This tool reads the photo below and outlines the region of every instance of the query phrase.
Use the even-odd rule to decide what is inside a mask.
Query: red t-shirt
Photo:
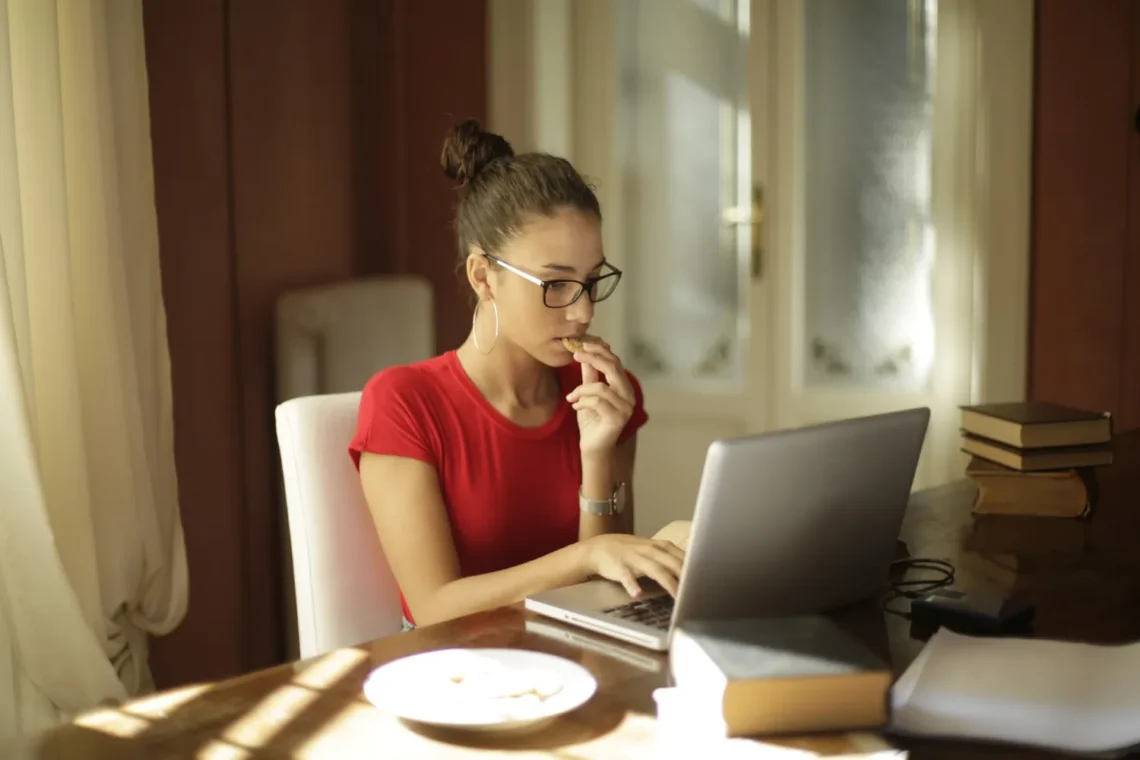
[[[539,428],[524,428],[510,421],[484,398],[462,367],[454,350],[428,360],[382,370],[369,381],[362,392],[356,433],[348,449],[358,468],[361,452],[406,457],[423,461],[436,468],[463,577],[491,572],[522,564],[578,541],[581,466],[577,418],[565,395],[581,383],[581,366],[576,362],[559,369],[562,393],[551,419]],[[619,440],[629,439],[648,419],[639,382],[629,373],[636,400],[634,411]],[[404,601],[404,614],[410,622],[412,617]]]

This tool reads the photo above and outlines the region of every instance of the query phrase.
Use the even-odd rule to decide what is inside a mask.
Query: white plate
[[[587,670],[567,659],[539,652],[519,649],[470,648],[432,651],[399,659],[376,668],[365,681],[364,694],[373,705],[400,718],[434,726],[480,730],[502,730],[534,725],[575,709],[589,700],[597,690],[597,682]]]

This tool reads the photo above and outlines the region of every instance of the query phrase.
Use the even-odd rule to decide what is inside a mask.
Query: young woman
[[[457,218],[460,263],[476,298],[471,333],[458,349],[416,364],[384,369],[363,390],[356,435],[350,446],[385,553],[403,595],[405,619],[420,626],[520,601],[532,593],[598,576],[621,582],[634,595],[641,593],[636,578],[648,576],[675,594],[684,553],[672,543],[634,537],[632,485],[637,431],[647,421],[640,386],[604,342],[590,342],[572,353],[562,339],[584,337],[593,317],[595,304],[612,294],[622,274],[603,255],[600,208],[596,196],[567,160],[544,154],[515,155],[507,141],[469,121],[457,126],[443,144],[444,171],[463,187]]]

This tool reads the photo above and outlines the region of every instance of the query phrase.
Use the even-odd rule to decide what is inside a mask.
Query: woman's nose
[[[585,292],[576,301],[567,308],[567,318],[572,321],[578,322],[582,324],[589,324],[592,320],[594,309],[594,304]]]

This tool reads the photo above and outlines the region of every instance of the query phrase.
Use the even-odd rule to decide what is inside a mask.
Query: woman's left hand
[[[617,356],[613,354],[608,345],[601,343],[588,343],[573,356],[582,365],[582,383],[566,397],[576,411],[580,432],[580,450],[584,453],[609,453],[615,449],[619,436],[633,413],[635,401],[634,391],[625,370]],[[604,376],[606,383],[600,380]]]

